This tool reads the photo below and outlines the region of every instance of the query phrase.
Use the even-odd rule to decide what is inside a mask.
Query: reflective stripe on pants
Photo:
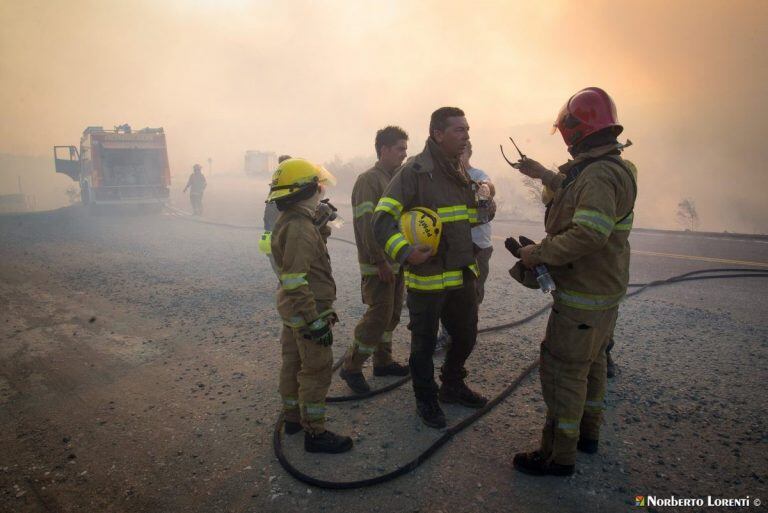
[[[331,347],[322,346],[303,337],[299,330],[283,326],[281,341],[282,363],[280,373],[279,391],[285,407],[297,400],[300,413],[293,409],[289,412],[286,408],[286,420],[299,421],[307,432],[318,433],[325,430],[325,417],[322,408],[331,382],[333,358]]]
[[[545,339],[541,346],[540,376],[543,396],[547,407],[547,421],[542,433],[541,450],[550,460],[560,464],[571,465],[576,462],[576,446],[580,433],[590,439],[599,439],[600,424],[602,420],[602,404],[605,393],[606,379],[606,349],[615,324],[618,307],[600,311],[584,311],[556,303],[551,311],[547,326]]]
[[[365,361],[373,354],[374,360],[374,366],[386,366],[392,362],[391,332],[399,325],[403,301],[404,282],[402,273],[397,273],[395,283],[384,283],[375,275],[363,276],[361,283],[362,302],[367,305],[367,309],[355,328],[354,333],[355,342],[345,356],[344,369],[353,372],[360,372]]]

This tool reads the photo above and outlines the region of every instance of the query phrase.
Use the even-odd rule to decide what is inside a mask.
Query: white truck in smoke
[[[108,131],[99,126],[86,127],[82,135],[79,148],[74,146],[54,146],[55,171],[68,176],[79,183],[82,203],[89,206],[128,204],[144,205],[151,210],[160,211],[169,198],[170,174],[165,134],[162,128],[146,128],[133,132],[129,125],[125,124]]]

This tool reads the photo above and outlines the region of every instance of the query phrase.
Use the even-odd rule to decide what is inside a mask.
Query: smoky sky
[[[241,171],[244,150],[253,149],[300,155],[322,162],[333,158],[372,155],[375,130],[393,123],[410,132],[410,154],[423,147],[430,112],[442,105],[457,105],[466,111],[475,150],[474,164],[496,177],[511,173],[498,155],[498,145],[512,134],[530,156],[548,165],[568,159],[562,140],[547,129],[569,95],[586,86],[603,86],[615,99],[625,134],[635,145],[624,154],[640,168],[637,225],[674,228],[676,204],[684,197],[695,199],[703,229],[768,232],[765,128],[768,74],[768,1],[677,1],[409,2],[189,0],[165,1],[0,1],[0,102],[0,154],[49,155],[52,144],[76,144],[85,125],[162,126],[166,129],[173,175],[184,176],[193,163],[211,158],[218,169]]]

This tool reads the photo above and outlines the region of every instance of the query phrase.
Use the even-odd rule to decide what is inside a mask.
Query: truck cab
[[[86,127],[82,135],[79,146],[54,146],[54,156],[56,172],[65,174],[80,184],[81,201],[86,205],[107,205],[126,204],[153,205],[160,209],[167,202],[169,195],[170,175],[165,134],[162,128],[145,128],[134,132],[126,123],[108,131],[99,126]]]

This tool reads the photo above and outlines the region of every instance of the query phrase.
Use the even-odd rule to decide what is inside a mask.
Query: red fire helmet
[[[588,87],[574,94],[562,108],[553,124],[552,131],[559,130],[569,149],[591,134],[607,128],[614,128],[616,136],[624,130],[618,121],[616,107],[611,97],[603,90],[597,87]]]

